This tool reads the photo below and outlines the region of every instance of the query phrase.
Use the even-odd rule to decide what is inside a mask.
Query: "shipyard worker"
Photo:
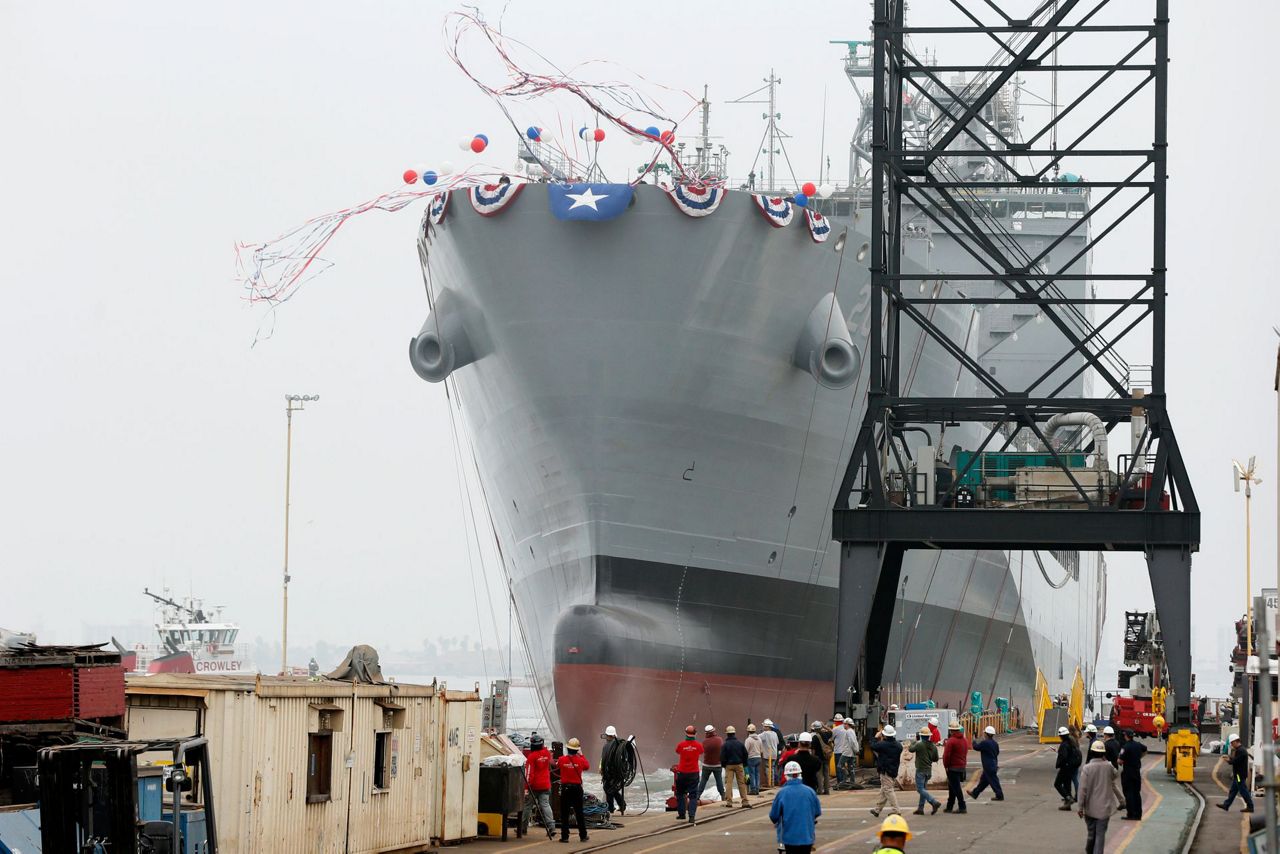
[[[810,749],[821,762],[819,773],[819,794],[826,795],[830,793],[830,766],[832,754],[831,743],[832,732],[824,726],[821,721],[813,721],[810,726],[810,730],[813,737]]]
[[[1071,806],[1074,801],[1073,788],[1073,779],[1081,763],[1079,748],[1071,737],[1069,729],[1064,726],[1058,728],[1059,746],[1055,763],[1056,774],[1053,786],[1063,800],[1059,810],[1070,810]]]
[[[1082,745],[1082,750],[1087,754],[1092,747],[1092,745],[1099,737],[1098,731],[1096,725],[1091,723],[1086,726],[1084,732],[1087,739],[1087,744]]]
[[[760,776],[761,766],[764,756],[764,751],[761,739],[754,724],[749,724],[747,730],[747,736],[744,743],[747,754],[747,777],[749,793],[754,796],[760,794]]]
[[[529,749],[526,754],[528,788],[536,803],[541,820],[549,839],[554,838],[555,823],[550,803],[550,792],[551,784],[550,773],[552,758],[550,751],[546,749],[543,738],[535,731],[531,736]]]
[[[675,770],[677,820],[685,821],[687,809],[687,819],[690,824],[694,823],[699,799],[699,776],[700,760],[704,752],[703,745],[697,741],[695,728],[691,725],[685,728],[685,738],[677,744],[675,751],[679,757]]]
[[[890,815],[882,822],[879,834],[880,847],[872,854],[901,854],[905,852],[906,844],[912,837],[906,820],[899,815]]]
[[[582,783],[582,773],[589,769],[589,762],[580,752],[581,745],[577,738],[572,738],[566,744],[567,754],[556,759],[556,766],[559,771],[561,785],[560,796],[560,841],[566,844],[569,840],[569,815],[571,810],[575,813],[580,842],[588,840],[584,807],[584,795]]]
[[[843,783],[845,779],[844,768],[842,758],[849,734],[844,727],[844,716],[838,713],[833,718],[832,729],[832,750],[836,760],[836,777],[837,783]]]
[[[978,784],[968,794],[971,799],[976,799],[988,786],[992,789],[995,801],[1004,801],[1002,788],[998,776],[998,767],[999,745],[995,737],[996,733],[994,726],[987,726],[984,731],[984,738],[974,745],[974,749],[978,751],[981,757],[982,771]]]
[[[901,814],[897,799],[897,776],[899,772],[902,749],[902,744],[896,740],[896,729],[891,725],[886,724],[876,736],[871,745],[875,757],[876,769],[879,777],[880,793],[876,807],[869,812],[877,818],[886,807],[894,814]]]
[[[960,814],[966,814],[967,810],[964,794],[964,783],[967,773],[968,742],[958,721],[952,720],[948,728],[948,736],[944,743],[942,759],[948,785],[948,798],[945,811],[949,813],[954,811]]]
[[[742,808],[751,808],[748,797],[745,769],[748,757],[746,746],[736,735],[736,728],[731,725],[726,727],[721,753],[721,760],[726,779],[726,792],[723,803],[724,807],[732,807],[735,788]]]
[[[600,770],[603,788],[606,799],[608,813],[612,814],[616,806],[620,815],[625,815],[626,805],[624,797],[624,784],[626,767],[629,759],[630,743],[619,740],[615,726],[608,725],[604,734],[605,744],[602,751]]]
[[[1121,743],[1115,736],[1114,727],[1106,725],[1103,730],[1103,739],[1104,749],[1108,760],[1118,772],[1120,762]],[[1117,811],[1125,809],[1125,799],[1120,789],[1117,776],[1112,784]]]
[[[698,789],[698,797],[701,797],[709,780],[714,779],[718,794],[723,800],[725,793],[721,753],[723,745],[723,739],[717,735],[714,725],[709,724],[704,727],[703,750],[703,762],[701,776]]]
[[[820,801],[813,789],[803,783],[801,766],[795,762],[790,762],[783,768],[787,780],[773,799],[769,816],[777,831],[778,844],[789,854],[810,854],[816,840],[815,826],[821,811]]]
[[[933,764],[939,760],[937,745],[933,742],[930,728],[926,726],[920,729],[918,738],[907,750],[915,756],[915,782],[919,800],[914,814],[923,815],[926,803],[931,805],[931,815],[935,814],[942,804],[928,792],[926,787],[931,778]]]
[[[1229,793],[1225,802],[1215,804],[1221,809],[1228,812],[1238,793],[1242,798],[1244,805],[1243,813],[1252,813],[1254,809],[1250,790],[1252,786],[1252,776],[1249,770],[1249,757],[1247,749],[1242,745],[1239,734],[1232,734],[1229,741],[1228,760],[1232,769],[1232,781]]]
[[[936,744],[941,744],[943,741],[943,737],[939,727],[939,718],[933,715],[928,722],[928,728],[930,731],[931,740]]]
[[[764,779],[767,786],[773,786],[778,784],[778,760],[783,744],[780,736],[780,732],[771,720],[767,718],[762,723],[763,730],[760,735],[763,752],[763,763]]]
[[[821,762],[813,752],[812,747],[815,740],[812,733],[804,732],[799,735],[797,749],[790,760],[798,764],[801,769],[803,782],[817,793],[820,783],[820,770]]]
[[[1120,774],[1121,786],[1125,801],[1126,813],[1123,820],[1141,820],[1142,810],[1141,785],[1142,787],[1141,766],[1143,757],[1147,750],[1146,746],[1135,738],[1132,730],[1125,730],[1125,740],[1121,748],[1121,770]]]
[[[839,747],[837,760],[839,764],[837,769],[843,782],[850,785],[854,784],[858,753],[860,745],[851,719],[845,717],[838,732],[842,732],[844,736],[843,742]]]
[[[1113,808],[1112,788],[1117,772],[1107,759],[1105,745],[1096,739],[1089,748],[1088,760],[1082,772],[1078,808],[1078,815],[1085,819],[1087,831],[1086,854],[1104,854],[1106,831]]]

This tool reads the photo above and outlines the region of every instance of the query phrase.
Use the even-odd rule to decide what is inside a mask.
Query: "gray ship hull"
[[[815,244],[802,221],[772,229],[745,193],[730,193],[714,215],[694,220],[676,211],[658,187],[638,186],[634,208],[610,222],[560,222],[550,214],[544,186],[532,185],[497,217],[480,217],[457,192],[443,224],[428,228],[420,245],[434,311],[425,328],[463,337],[449,381],[472,450],[540,695],[557,735],[587,737],[609,723],[660,745],[689,722],[723,724],[770,717],[790,727],[831,710],[838,555],[829,535],[831,505],[862,413],[867,367],[846,388],[826,388],[796,360],[797,344],[817,306],[834,291],[842,319],[860,350],[869,327],[867,270],[855,257],[866,238],[864,224],[834,221],[831,241]],[[1048,555],[1041,564],[998,552],[908,555],[885,679],[917,686],[941,703],[967,706],[969,693],[1005,696],[1026,708],[1039,665],[1055,690],[1064,690],[1078,664],[1092,670],[1099,619],[1079,632],[1079,614],[1096,608],[1101,569],[1088,560],[1071,576]],[[925,394],[961,393],[953,363],[932,343],[905,329],[903,348],[914,355],[909,383]],[[961,331],[973,319],[951,306],[939,320]],[[838,234],[846,227],[844,253],[834,251]]]

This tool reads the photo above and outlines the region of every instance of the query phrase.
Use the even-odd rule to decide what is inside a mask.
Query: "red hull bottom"
[[[585,744],[587,756],[596,762],[598,750],[592,747],[606,726],[615,725],[621,736],[635,735],[648,771],[674,762],[673,748],[689,724],[695,725],[700,733],[709,722],[722,734],[726,725],[734,725],[743,738],[749,721],[759,725],[767,716],[785,732],[799,731],[807,721],[830,716],[835,688],[832,682],[676,671],[604,665],[556,664],[553,674],[556,703],[564,740],[575,736]]]
[[[148,674],[167,673],[195,673],[194,659],[189,652],[182,652],[157,658],[150,662],[147,669]]]

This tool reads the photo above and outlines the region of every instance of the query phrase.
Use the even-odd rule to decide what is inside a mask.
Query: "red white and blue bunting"
[[[715,212],[726,194],[723,188],[688,186],[678,183],[673,189],[667,191],[668,196],[676,207],[683,213],[691,217],[700,217],[707,216]]]
[[[805,214],[806,220],[812,239],[818,243],[824,242],[828,237],[831,231],[829,221],[819,213],[806,209]]]
[[[778,228],[786,227],[792,222],[794,211],[792,203],[785,199],[777,197],[768,197],[764,195],[753,194],[752,198],[756,206],[773,227]]]
[[[505,183],[471,187],[470,200],[475,211],[481,215],[487,217],[495,216],[507,207],[520,194],[525,184]]]
[[[431,198],[428,208],[427,214],[430,222],[435,225],[439,225],[444,219],[446,215],[452,191],[447,191],[435,195]]]

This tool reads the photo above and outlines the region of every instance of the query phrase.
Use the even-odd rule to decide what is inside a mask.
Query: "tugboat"
[[[216,606],[207,614],[202,600],[186,596],[181,601],[153,593],[144,587],[144,594],[154,600],[159,608],[159,618],[156,627],[160,642],[152,645],[139,644],[132,650],[125,650],[113,637],[113,641],[126,659],[125,664],[132,672],[149,674],[162,673],[241,674],[258,672],[256,666],[251,662],[246,645],[236,643],[239,630],[238,624],[222,620],[222,606]],[[127,659],[131,652],[133,660],[132,667]]]

